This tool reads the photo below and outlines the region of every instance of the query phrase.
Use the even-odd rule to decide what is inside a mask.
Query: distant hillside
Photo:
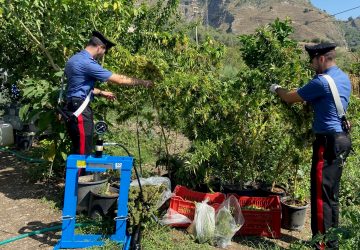
[[[352,50],[360,49],[360,15],[359,17],[355,19],[351,18],[347,19],[349,20],[344,22],[342,24],[345,34],[345,37],[348,44],[350,48],[354,49]]]
[[[345,33],[342,26],[332,17],[312,5],[309,0],[181,0],[180,8],[187,21],[201,20],[205,26],[208,25],[220,30],[230,33],[239,34],[247,34],[251,33],[258,27],[273,21],[277,18],[283,19],[290,17],[295,28],[295,32],[293,38],[299,41],[315,42],[324,41],[328,41],[335,42],[342,46],[346,46]]]

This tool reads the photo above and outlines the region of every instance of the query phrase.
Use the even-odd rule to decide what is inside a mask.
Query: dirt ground
[[[60,225],[61,211],[55,208],[54,204],[62,199],[59,185],[52,183],[38,183],[34,184],[27,181],[25,170],[27,166],[23,161],[20,161],[8,153],[0,151],[0,207],[1,211],[0,216],[0,241],[2,241],[26,233],[41,229],[48,228],[53,226]],[[229,248],[229,250],[246,249],[258,249],[259,244],[267,243],[270,247],[275,246],[286,249],[290,243],[299,240],[308,240],[310,236],[310,218],[308,209],[305,228],[300,232],[290,231],[282,229],[282,235],[280,239],[272,239],[256,237],[237,237]],[[60,238],[60,231],[55,232],[49,232],[25,238],[0,246],[0,249],[52,249]]]
[[[61,212],[51,207],[50,203],[44,202],[44,196],[50,200],[58,195],[54,186],[50,183],[30,184],[27,180],[25,172],[26,164],[8,153],[0,152],[0,206],[1,210],[0,217],[0,241],[2,241],[16,236],[22,234],[45,228],[51,227],[60,224]],[[51,249],[60,238],[60,233],[47,232],[49,233],[32,236],[0,246],[1,249]]]

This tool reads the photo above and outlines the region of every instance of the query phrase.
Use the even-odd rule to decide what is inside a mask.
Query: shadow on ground
[[[29,236],[28,237],[38,241],[43,244],[41,245],[47,246],[51,245],[51,246],[55,245],[59,241],[61,236],[58,232],[62,230],[61,229],[60,227],[59,229],[51,231],[44,232],[39,234]],[[26,226],[22,227],[18,232],[20,234],[24,234],[32,232],[39,230],[47,229],[55,226],[59,226],[61,224],[57,223],[52,223],[46,224],[40,221],[34,221],[32,222],[28,222]]]
[[[18,159],[13,155],[9,153],[0,151],[0,192],[10,199],[44,199],[44,198],[48,201],[53,201],[57,209],[62,209],[63,197],[63,187],[58,185],[58,181],[51,181],[31,183],[28,180],[27,171],[30,164]],[[37,167],[35,165],[31,167]]]

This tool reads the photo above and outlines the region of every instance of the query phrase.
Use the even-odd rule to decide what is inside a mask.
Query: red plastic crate
[[[281,207],[280,200],[279,196],[259,197],[254,197],[240,196],[239,201],[245,221],[244,225],[241,228],[236,234],[239,235],[249,235],[264,236],[274,238],[279,238],[281,235],[280,226],[281,228]],[[266,209],[270,209],[267,211],[247,210],[242,207],[254,205]]]
[[[220,204],[225,200],[225,195],[221,193],[213,193],[213,194],[198,192],[191,190],[183,186],[177,185],[174,191],[175,196],[171,197],[170,202],[170,208],[183,215],[187,216],[192,222],[195,215],[195,202],[201,202],[206,199],[210,199],[209,200],[208,204],[213,207],[214,207],[215,211],[219,208]],[[172,226],[179,227],[186,227],[191,224],[172,224]]]

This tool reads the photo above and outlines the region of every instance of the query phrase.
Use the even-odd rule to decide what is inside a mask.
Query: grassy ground
[[[190,235],[186,234],[181,231],[167,227],[162,227],[157,224],[153,223],[148,223],[145,227],[144,233],[144,237],[142,243],[143,249],[155,250],[162,249],[180,249],[189,249],[187,250],[195,249],[200,250],[211,249],[215,249],[208,244],[199,244],[195,243],[195,241]]]
[[[184,231],[167,227],[163,227],[150,220],[144,223],[142,242],[143,249],[147,250],[150,249],[182,249],[217,249],[209,244],[197,244],[195,239]],[[301,243],[294,244],[294,242],[299,242],[300,239],[306,240],[310,237],[309,224],[307,230],[300,235],[287,232],[283,232],[283,238],[276,240],[258,237],[237,237],[233,239],[234,243],[228,250],[243,249],[286,249],[290,247],[290,249],[309,249]],[[162,138],[162,133],[160,128],[154,128],[149,131],[142,126],[139,126],[139,135],[141,151],[141,157],[144,177],[150,176],[156,174],[156,161],[161,153],[165,151],[164,141]],[[138,149],[137,130],[136,123],[133,121],[128,123],[120,124],[113,123],[109,133],[105,137],[105,142],[116,142],[124,144],[135,157],[139,159]],[[188,141],[172,132],[169,148],[173,152],[180,152],[185,149],[189,145]],[[111,233],[112,224],[105,222],[105,224],[97,225],[93,225],[83,229],[83,233]],[[115,147],[107,147],[104,153],[112,155],[125,155],[123,149]],[[61,209],[60,202],[56,202],[44,198],[40,202],[45,203],[53,209]],[[115,243],[110,241],[106,241],[106,245],[100,248],[92,248],[95,249],[114,249],[117,247]],[[86,221],[86,218],[80,218],[78,222]],[[41,170],[38,165],[37,170]]]

